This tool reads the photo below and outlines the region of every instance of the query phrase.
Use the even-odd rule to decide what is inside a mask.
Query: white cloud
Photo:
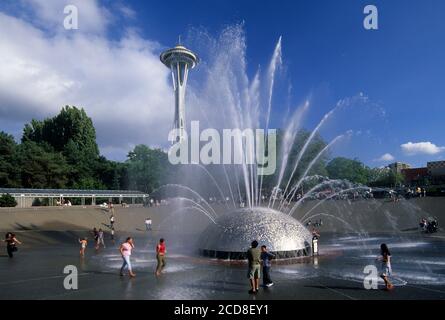
[[[118,4],[117,7],[118,9],[124,16],[125,17],[129,19],[133,19],[136,17],[137,13],[131,8],[122,4]]]
[[[389,153],[386,153],[384,154],[380,157],[374,160],[374,161],[385,162],[394,161],[395,159],[395,157]]]
[[[35,118],[40,119],[57,114],[63,105],[75,105],[84,108],[89,116],[93,118],[101,150],[110,153],[106,155],[122,159],[133,145],[141,143],[153,145],[164,145],[172,122],[174,101],[168,69],[159,62],[160,47],[157,43],[145,40],[135,33],[127,32],[122,39],[110,41],[103,34],[78,32],[74,30],[57,32],[50,35],[34,22],[7,15],[0,12],[0,30],[7,30],[0,38],[0,118],[3,123],[23,123]],[[90,15],[89,30],[100,32],[107,24],[104,14],[94,1],[68,1],[79,4],[79,14],[89,8]],[[59,10],[59,0],[22,0],[39,7],[38,18],[42,21],[46,19],[55,23],[64,24],[51,15]],[[89,3],[88,7],[83,7],[85,3]],[[79,29],[82,22],[79,17]]]
[[[442,152],[445,151],[445,147],[436,146],[436,145],[430,142],[420,142],[412,143],[414,142],[409,142],[401,145],[402,151],[408,155],[414,155],[421,154],[434,155]]]
[[[22,0],[23,5],[32,10],[35,14],[33,17],[34,22],[44,29],[59,32],[64,32],[63,22],[66,16],[64,13],[64,8],[69,5],[74,5],[78,10],[79,32],[86,33],[104,33],[109,23],[110,23],[111,15],[106,8],[100,6],[97,0]]]

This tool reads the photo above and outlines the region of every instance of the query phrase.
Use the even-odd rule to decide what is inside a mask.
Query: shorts
[[[248,278],[251,279],[259,279],[261,275],[260,272],[260,266],[258,263],[257,265],[253,265],[249,266],[248,274]]]
[[[381,276],[387,277],[387,276],[391,275],[392,272],[391,267],[389,264],[383,263],[382,262],[381,272]]]

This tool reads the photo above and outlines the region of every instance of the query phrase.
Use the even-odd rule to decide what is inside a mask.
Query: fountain
[[[367,239],[368,232],[385,229],[391,217],[386,210],[383,215],[373,213],[385,205],[373,200],[355,204],[347,198],[348,192],[367,191],[368,187],[339,180],[332,180],[311,174],[311,170],[317,162],[330,148],[343,139],[352,136],[353,132],[347,131],[334,137],[308,161],[303,162],[304,157],[319,133],[335,114],[350,107],[369,103],[368,98],[361,93],[353,97],[342,99],[325,114],[304,141],[295,158],[291,161],[290,154],[305,115],[311,107],[311,100],[307,99],[287,114],[283,123],[283,135],[277,172],[271,194],[264,197],[264,177],[258,174],[258,165],[247,162],[239,164],[215,164],[208,166],[192,162],[183,166],[175,183],[161,188],[178,188],[182,194],[175,196],[193,204],[178,210],[174,214],[190,214],[194,211],[203,219],[208,219],[208,226],[196,232],[197,248],[202,256],[232,260],[245,259],[245,253],[253,239],[265,245],[281,259],[285,259],[305,256],[311,253],[312,236],[307,223],[312,219],[327,218],[325,225],[336,231],[356,233],[359,245]],[[267,132],[271,125],[273,101],[276,97],[277,76],[282,68],[282,40],[280,36],[265,72],[259,69],[252,78],[248,76],[246,57],[246,42],[242,26],[232,26],[223,31],[219,39],[215,40],[205,34],[195,34],[190,37],[190,47],[196,47],[201,56],[199,69],[189,81],[188,96],[188,118],[200,121],[203,126],[221,131],[225,129],[262,129]],[[181,45],[181,59],[192,59],[184,64],[188,69],[194,67],[196,54]],[[322,191],[328,187],[333,193],[327,197],[310,203],[312,195]],[[176,112],[181,111],[179,118],[185,119],[184,109],[178,108],[184,104],[184,92],[177,96]],[[245,158],[256,158],[242,141],[240,150]],[[170,67],[169,53],[168,49],[160,59]],[[305,192],[297,198],[299,192],[306,183]],[[389,227],[394,229],[396,222],[391,219]],[[409,223],[415,223],[416,217],[411,217]],[[278,190],[282,190],[282,197],[277,196]],[[372,213],[372,221],[367,220]]]
[[[206,206],[194,205],[195,209],[208,218],[210,222],[199,238],[198,247],[202,255],[225,259],[245,259],[245,253],[251,241],[256,239],[277,254],[277,258],[292,258],[309,255],[311,251],[312,236],[310,231],[292,216],[296,208],[286,213],[285,202],[292,201],[301,184],[308,179],[311,168],[326,151],[346,135],[339,135],[326,145],[310,162],[295,185],[290,184],[306,151],[323,125],[337,109],[342,108],[351,101],[340,101],[334,109],[327,113],[309,136],[294,163],[289,163],[289,156],[303,117],[311,105],[307,99],[288,119],[284,135],[280,170],[275,190],[284,185],[286,197],[275,208],[276,193],[264,202],[263,189],[264,176],[258,174],[258,158],[256,164],[246,161],[229,166],[218,163],[218,169],[223,169],[225,179],[216,179],[206,167],[198,163],[191,163],[201,168],[214,185],[225,206],[222,213],[217,214],[210,204],[195,190],[179,183],[164,187],[173,187],[189,192],[194,202],[204,202]],[[201,58],[201,72],[207,77],[195,85],[190,78],[190,100],[192,118],[207,123],[209,127],[221,130],[226,128],[243,130],[265,128],[266,135],[263,139],[267,141],[267,131],[270,126],[276,77],[282,66],[282,38],[278,40],[265,74],[258,71],[251,81],[247,75],[247,64],[245,60],[245,41],[242,26],[236,26],[225,29],[219,40],[209,44],[209,51],[212,55],[210,59]],[[198,59],[196,54],[181,45],[161,53],[161,61],[172,70],[176,100],[175,109],[175,126],[179,131],[179,140],[190,139],[186,133],[184,101],[188,70],[196,66]],[[239,149],[233,151],[242,153],[244,159],[254,159],[258,154],[247,146],[240,136]],[[292,172],[286,183],[284,174],[287,166],[292,166]],[[209,113],[213,110],[223,110],[223,112]],[[192,174],[192,180],[196,180],[196,174]],[[187,178],[187,169],[183,178]]]
[[[290,216],[270,208],[260,207],[236,209],[219,217],[218,217],[215,224],[210,224],[202,234],[199,241],[200,251],[204,256],[234,260],[246,258],[246,247],[254,238],[262,245],[266,245],[269,250],[274,252],[278,259],[285,258],[291,258],[310,255],[312,235],[302,224]]]

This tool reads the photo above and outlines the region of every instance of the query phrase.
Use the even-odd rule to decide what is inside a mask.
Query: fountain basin
[[[311,251],[311,234],[300,222],[288,215],[270,208],[259,207],[239,209],[225,214],[217,218],[215,224],[210,224],[204,231],[199,240],[199,245],[200,253],[205,256],[221,259],[241,260],[246,258],[246,252],[250,246],[251,242],[256,239],[259,243],[259,246],[266,245],[269,251],[275,253],[277,259],[292,258],[309,255]]]

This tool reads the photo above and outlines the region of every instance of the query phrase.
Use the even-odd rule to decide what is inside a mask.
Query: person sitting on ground
[[[258,241],[254,240],[251,244],[251,248],[247,250],[248,266],[248,277],[250,282],[251,290],[249,290],[249,294],[256,294],[259,289],[259,280],[261,275],[260,270],[261,251],[258,247]]]

